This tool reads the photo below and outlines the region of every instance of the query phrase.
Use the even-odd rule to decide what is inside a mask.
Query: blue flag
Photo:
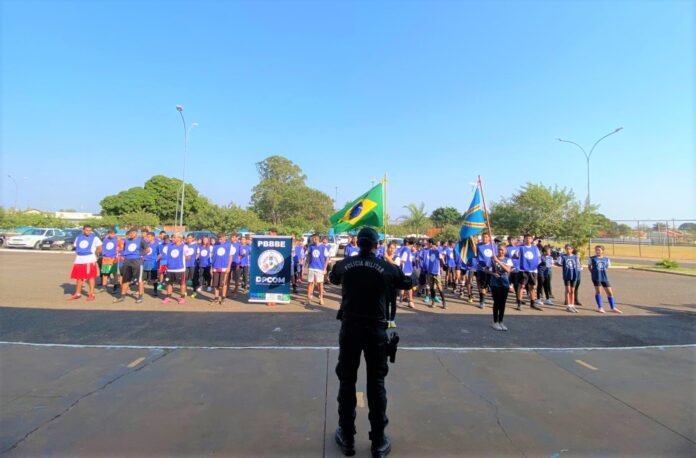
[[[476,240],[475,236],[479,233],[486,227],[485,220],[485,215],[481,203],[481,198],[480,189],[478,186],[468,210],[463,217],[463,224],[460,233],[461,240],[459,245],[460,255],[463,262],[467,262],[471,258],[476,257]]]

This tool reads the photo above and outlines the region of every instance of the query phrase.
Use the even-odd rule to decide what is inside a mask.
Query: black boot
[[[336,431],[335,436],[336,443],[341,447],[342,453],[346,456],[351,456],[355,455],[355,448],[354,435],[350,435],[344,432],[342,428],[339,426]]]
[[[372,442],[371,448],[372,458],[380,458],[384,457],[390,453],[391,449],[391,442],[388,436],[383,433],[380,435],[370,433],[370,438]]]

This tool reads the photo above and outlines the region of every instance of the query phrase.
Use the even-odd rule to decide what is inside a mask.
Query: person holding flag
[[[486,216],[481,203],[482,199],[481,192],[480,180],[479,180],[472,200],[469,208],[463,216],[463,224],[460,231],[460,237],[459,252],[461,259],[461,263],[471,270],[481,270],[477,268],[478,248],[477,235],[486,228]],[[484,301],[485,293],[482,296],[482,284],[480,280],[481,275],[476,271],[476,276],[479,289],[480,305],[481,309]],[[470,291],[471,286],[469,282],[466,289]],[[471,282],[470,277],[467,281]]]

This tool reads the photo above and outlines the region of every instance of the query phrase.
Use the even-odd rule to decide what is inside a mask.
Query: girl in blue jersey
[[[550,249],[546,246],[542,251],[541,261],[537,270],[538,276],[537,296],[540,301],[544,294],[546,298],[545,305],[553,305],[551,298],[552,294],[551,290],[552,268],[554,263],[553,259],[550,255]]]
[[[211,248],[211,258],[212,286],[214,290],[214,295],[212,302],[222,305],[227,295],[228,289],[230,269],[231,269],[233,256],[231,252],[233,247],[231,243],[227,241],[224,232],[218,235],[218,243]]]
[[[427,252],[428,271],[427,280],[428,285],[432,299],[432,304],[441,303],[443,310],[447,308],[442,285],[441,272],[441,268],[444,263],[444,255],[443,255],[433,239],[429,239],[429,244],[430,248]],[[432,307],[428,297],[426,297],[425,303]],[[439,293],[439,299],[436,293]]]
[[[307,255],[308,273],[308,282],[307,299],[305,305],[309,306],[312,301],[315,285],[319,291],[319,304],[323,306],[324,286],[324,278],[329,260],[326,254],[326,247],[320,244],[319,234],[312,235],[312,244],[309,246]]]
[[[508,329],[503,323],[506,302],[510,287],[509,278],[509,273],[513,268],[512,262],[506,255],[506,248],[502,245],[497,248],[498,253],[492,257],[492,263],[490,273],[490,282],[491,294],[493,298],[493,329],[501,331],[507,331]]]
[[[406,239],[404,242],[404,246],[400,248],[397,252],[400,259],[400,267],[404,274],[406,276],[410,278],[414,275],[414,264],[413,241],[412,239]],[[413,301],[413,287],[407,291],[401,291],[401,301],[407,300],[407,306],[410,308],[414,308]]]
[[[572,313],[579,313],[575,307],[575,285],[578,279],[580,270],[580,261],[577,255],[573,254],[573,248],[569,243],[564,246],[565,254],[560,256],[556,264],[562,267],[562,274],[565,287],[565,300],[566,310]]]
[[[595,298],[598,308],[598,312],[605,313],[602,302],[602,297],[600,287],[604,288],[612,312],[620,314],[622,313],[619,309],[615,307],[615,301],[612,289],[608,278],[607,271],[610,266],[610,259],[603,256],[604,247],[598,244],[595,248],[595,256],[591,256],[588,265],[591,274],[591,278],[595,289]]]
[[[211,282],[212,278],[210,270],[212,253],[212,248],[209,237],[204,236],[199,248],[199,252],[198,287],[197,291],[200,292],[205,284],[207,287],[207,291],[212,292]]]

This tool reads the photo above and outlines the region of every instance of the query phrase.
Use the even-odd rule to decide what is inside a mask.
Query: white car
[[[19,235],[13,236],[8,238],[5,243],[5,246],[9,248],[27,248],[40,249],[42,241],[47,238],[61,233],[60,229],[42,228],[32,228],[34,229],[29,229]]]

